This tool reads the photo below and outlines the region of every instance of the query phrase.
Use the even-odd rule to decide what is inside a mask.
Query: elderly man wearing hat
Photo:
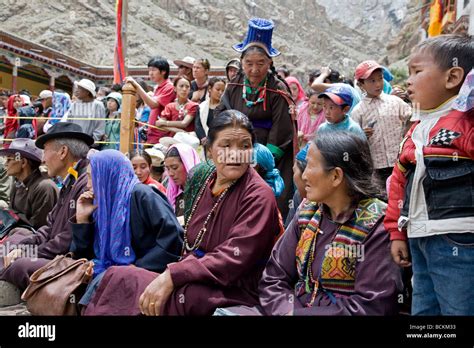
[[[6,157],[6,169],[8,175],[14,177],[15,181],[10,194],[10,203],[9,208],[17,214],[23,222],[37,229],[47,224],[47,216],[57,202],[58,190],[56,184],[44,174],[39,169],[42,159],[43,151],[35,146],[34,140],[22,138],[18,138],[13,141],[8,149],[0,150],[0,156]]]
[[[280,171],[285,183],[285,188],[278,200],[278,206],[284,218],[290,208],[288,203],[292,196],[293,178],[292,168],[297,145],[297,135],[295,118],[290,114],[295,111],[294,102],[286,85],[276,74],[272,59],[281,53],[272,46],[272,36],[274,25],[273,21],[260,18],[249,19],[249,25],[247,35],[242,43],[234,45],[233,49],[241,54],[242,71],[227,85],[220,105],[215,109],[215,116],[227,109],[235,109],[247,115],[254,127],[258,142],[267,146],[275,158],[276,168]]]
[[[58,201],[48,216],[47,224],[37,230],[35,234],[28,233],[22,229],[6,239],[10,247],[19,246],[6,256],[0,259],[0,294],[3,290],[2,287],[14,285],[23,291],[29,283],[29,278],[33,272],[46,264],[56,256],[67,253],[70,249],[72,238],[72,233],[70,220],[76,213],[76,201],[86,188],[88,180],[86,171],[88,164],[86,157],[90,147],[94,141],[90,135],[84,133],[79,125],[67,122],[59,122],[50,128],[47,133],[36,140],[36,146],[44,150],[43,159],[48,168],[48,174],[52,177],[58,176],[63,179]],[[21,256],[25,245],[29,245],[35,249],[34,258]]]
[[[172,62],[178,67],[178,75],[176,76],[186,76],[191,82],[194,78],[193,77],[193,66],[195,62],[195,58],[187,56],[180,60],[176,60]]]
[[[83,132],[93,137],[94,141],[99,141],[105,133],[105,123],[106,111],[104,105],[101,101],[95,99],[96,93],[96,86],[91,80],[83,79],[74,83],[74,95],[78,100],[72,103],[70,109],[66,112],[61,120],[63,122],[68,121],[81,126]]]

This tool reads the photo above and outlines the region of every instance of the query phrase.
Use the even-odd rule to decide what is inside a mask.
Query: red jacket
[[[423,185],[429,220],[438,220],[449,219],[450,224],[457,218],[474,217],[474,186],[474,108],[466,112],[453,110],[439,119],[429,133],[429,144],[423,147],[423,156],[427,173]],[[389,202],[384,222],[385,228],[389,231],[391,240],[407,240],[407,230],[399,226],[399,217],[407,212],[408,206],[407,202],[411,199],[409,187],[417,164],[415,156],[416,148],[412,138],[412,133],[419,124],[417,121],[410,129],[401,143],[398,160],[392,174],[389,191]],[[449,229],[451,225],[445,224],[444,228]],[[447,205],[442,202],[451,202]],[[461,202],[453,205],[452,202]]]

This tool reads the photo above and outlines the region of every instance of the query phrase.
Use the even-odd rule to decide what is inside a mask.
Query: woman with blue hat
[[[288,202],[292,195],[292,170],[296,140],[296,124],[291,114],[294,109],[294,103],[291,97],[288,86],[277,75],[273,63],[273,57],[280,55],[279,51],[272,46],[272,34],[274,26],[273,21],[259,18],[249,19],[248,34],[242,43],[234,45],[233,49],[241,53],[242,68],[238,75],[228,84],[220,105],[216,109],[216,115],[225,110],[236,109],[248,116],[254,127],[258,142],[267,146],[275,158],[276,167],[280,172],[285,184],[285,188],[278,199],[278,205],[283,217],[288,213]]]

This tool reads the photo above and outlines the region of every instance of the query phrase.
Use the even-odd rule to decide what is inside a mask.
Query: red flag
[[[117,15],[116,20],[116,40],[114,54],[114,84],[118,84],[122,83],[125,78],[125,64],[124,60],[123,39],[122,35],[123,21],[123,0],[117,0],[116,5],[116,11]]]

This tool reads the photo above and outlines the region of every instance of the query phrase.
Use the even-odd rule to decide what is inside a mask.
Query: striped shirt
[[[79,100],[72,103],[70,108],[64,115],[61,120],[61,122],[69,122],[77,124],[81,126],[83,130],[83,132],[93,137],[95,141],[99,141],[105,133],[105,121],[96,121],[93,119],[104,119],[106,115],[105,107],[101,101],[95,100],[91,102],[83,102]],[[74,118],[86,118],[89,120],[74,120]]]
[[[364,97],[358,105],[357,104],[351,114],[352,119],[359,124],[362,129],[367,128],[375,122],[373,126],[374,133],[368,140],[375,169],[379,169],[393,167],[397,159],[399,147],[404,135],[405,124],[411,117],[412,111],[410,106],[397,96],[382,93],[379,97],[374,98]]]

